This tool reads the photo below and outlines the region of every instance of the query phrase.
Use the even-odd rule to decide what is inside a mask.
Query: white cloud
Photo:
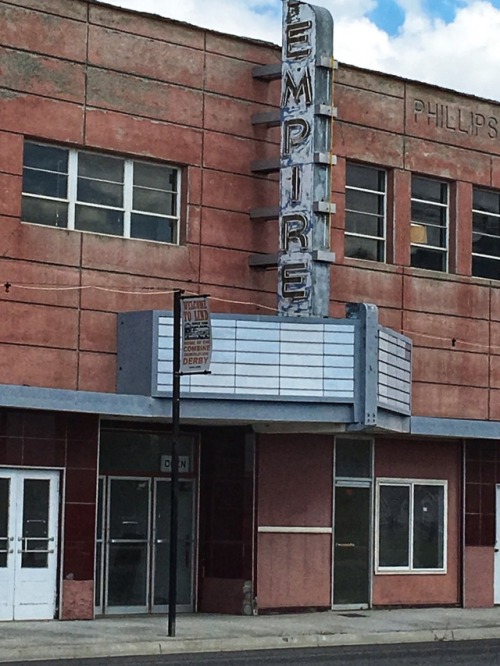
[[[396,36],[391,36],[368,19],[367,15],[376,5],[377,0],[313,0],[315,4],[325,7],[332,13],[335,23],[335,57],[342,62],[439,85],[489,98],[500,100],[500,86],[497,82],[497,72],[500,67],[500,12],[488,0],[453,0],[458,9],[450,23],[426,15],[424,0],[396,0],[405,12],[405,22]],[[109,0],[110,3],[141,11],[150,12],[224,32],[280,43],[281,38],[280,12],[282,0]]]

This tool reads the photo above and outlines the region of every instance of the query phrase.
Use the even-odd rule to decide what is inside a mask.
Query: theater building
[[[86,619],[110,614],[165,612],[168,607],[169,518],[172,427],[172,291],[210,295],[213,346],[211,374],[182,376],[177,609],[190,612],[261,613],[280,610],[420,606],[490,606],[500,602],[500,349],[500,104],[332,61],[314,10],[291,1],[284,19],[285,49],[87,0],[0,0],[0,502],[0,619]]]

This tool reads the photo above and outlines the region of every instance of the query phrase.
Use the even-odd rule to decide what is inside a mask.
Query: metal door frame
[[[375,490],[374,475],[375,442],[372,437],[352,437],[358,440],[363,439],[369,441],[371,444],[370,478],[344,477],[335,477],[336,465],[336,437],[334,443],[334,452],[332,464],[332,478],[333,482],[332,495],[332,525],[331,556],[331,608],[335,610],[347,610],[366,609],[372,607],[373,586],[374,542],[375,538],[374,529],[374,494]],[[335,503],[335,491],[337,487],[365,488],[369,489],[368,527],[369,533],[368,546],[369,550],[368,559],[368,599],[367,603],[344,604],[334,604],[334,597],[335,545],[336,532],[335,513],[336,508]],[[349,437],[343,435],[339,439],[349,439]]]
[[[57,468],[24,468],[0,467],[0,477],[9,479],[8,533],[7,538],[7,558],[11,555],[14,559],[12,566],[12,581],[13,585],[12,604],[12,620],[22,620],[55,619],[57,610],[57,597],[59,589],[59,558],[60,554],[59,541],[59,533],[61,520],[60,509],[61,470]],[[48,559],[47,567],[43,567],[51,577],[53,585],[53,611],[50,618],[26,618],[16,617],[16,578],[23,568],[19,563],[23,547],[18,548],[18,541],[23,541],[22,532],[23,520],[24,480],[49,480],[48,516],[49,522],[48,526],[47,551],[40,551],[54,556],[55,562],[50,564]],[[14,496],[16,509],[12,510],[12,500]]]

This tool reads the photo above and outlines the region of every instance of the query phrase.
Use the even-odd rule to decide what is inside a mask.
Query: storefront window
[[[378,498],[378,547],[377,568],[379,572],[390,570],[404,570],[412,572],[431,571],[444,571],[446,567],[445,557],[446,553],[446,481],[408,481],[379,481],[377,486]]]

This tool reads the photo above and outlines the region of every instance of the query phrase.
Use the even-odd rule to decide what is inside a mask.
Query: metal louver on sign
[[[210,315],[207,296],[181,297],[181,329],[182,333],[181,356],[181,365],[180,370],[181,374],[200,374],[209,372],[212,350],[212,337]]]

